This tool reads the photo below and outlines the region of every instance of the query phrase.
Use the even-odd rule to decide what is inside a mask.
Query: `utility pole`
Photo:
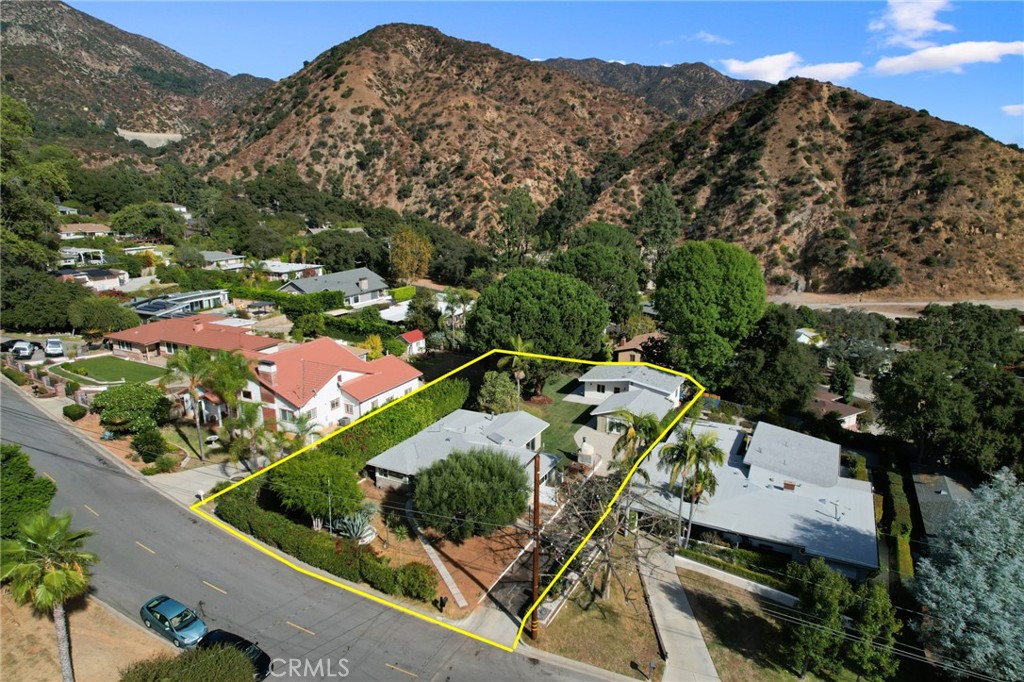
[[[540,517],[540,451],[535,454],[534,463],[534,490],[533,511],[534,541],[533,564],[533,602],[537,605],[534,609],[531,620],[531,638],[535,643],[539,637],[539,621],[538,616],[539,604],[537,604],[540,594],[539,585],[540,563],[540,534],[541,530]]]
[[[329,519],[328,532],[333,535],[333,508],[332,503],[331,484],[331,480],[328,476],[327,482],[328,492],[329,514]]]

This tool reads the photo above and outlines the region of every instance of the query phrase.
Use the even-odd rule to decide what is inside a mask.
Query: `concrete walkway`
[[[639,562],[641,579],[650,598],[651,609],[667,653],[667,660],[662,680],[666,682],[712,682],[720,679],[700,629],[676,572],[674,560],[649,538],[641,538],[642,556]]]
[[[414,516],[412,508],[412,500],[407,498],[405,510],[406,517],[414,532],[428,556],[442,578],[452,595],[456,603],[460,608],[464,608],[468,606],[468,602],[463,595],[457,585],[454,579],[434,549],[429,543],[419,529]]]
[[[200,500],[200,490],[204,496],[217,484],[227,481],[237,481],[252,474],[248,469],[233,463],[222,463],[197,467],[174,473],[159,474],[148,477],[151,484],[166,495],[184,506],[189,506]]]

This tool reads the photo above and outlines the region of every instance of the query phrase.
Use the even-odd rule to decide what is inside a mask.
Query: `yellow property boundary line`
[[[258,471],[211,496],[192,505],[189,509],[206,520],[265,554],[300,573],[389,607],[426,622],[439,626],[510,653],[515,651],[521,641],[526,624],[553,587],[611,512],[614,505],[639,467],[652,451],[674,428],[706,391],[705,387],[687,374],[645,362],[611,362],[589,361],[498,349],[492,350],[428,383],[418,389],[387,404],[380,409],[368,414]],[[645,450],[630,469],[601,516],[550,581],[537,600],[530,606],[520,623],[516,637],[511,646],[503,644],[344,583],[317,574],[301,567],[221,521],[201,508],[223,494],[266,473],[272,469],[311,449],[395,405],[485,359],[495,354],[511,355],[535,359],[598,366],[644,366],[679,376],[693,383],[699,390],[672,421]]]

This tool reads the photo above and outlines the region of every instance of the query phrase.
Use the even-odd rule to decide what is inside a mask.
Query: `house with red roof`
[[[261,403],[263,420],[286,430],[300,414],[308,415],[319,431],[327,431],[347,424],[397,398],[410,393],[422,384],[422,373],[397,356],[385,356],[368,362],[341,343],[325,336],[312,341],[272,353],[245,354],[255,361],[256,379],[240,394],[243,401]]]
[[[397,336],[406,345],[406,349],[403,353],[403,357],[412,357],[420,355],[426,351],[426,338],[423,332],[419,329],[415,329]]]
[[[254,335],[246,328],[237,326],[238,320],[221,315],[209,314],[198,314],[184,317],[159,320],[121,331],[106,334],[105,338],[114,355],[142,361],[148,361],[160,356],[170,355],[183,348],[195,346],[210,350],[243,351],[270,353],[276,351],[281,342],[273,338]]]
[[[817,416],[823,418],[831,413],[839,421],[843,428],[854,431],[858,431],[858,416],[864,413],[863,409],[841,402],[842,396],[830,392],[819,387],[811,399],[806,409]]]

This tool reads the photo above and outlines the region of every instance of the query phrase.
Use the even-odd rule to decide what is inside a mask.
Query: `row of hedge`
[[[914,575],[914,566],[911,552],[909,535],[899,535],[896,539],[896,551],[897,569],[903,582],[913,579]]]
[[[897,472],[887,472],[887,480],[889,495],[892,505],[892,518],[889,532],[894,536],[909,536],[912,530],[911,510],[909,501],[904,490],[903,477]]]
[[[698,550],[680,548],[676,551],[679,555],[709,566],[784,592],[787,588],[787,582],[780,578],[747,568],[715,557]]]
[[[410,300],[415,296],[416,291],[416,287],[411,285],[394,288],[390,290],[391,295],[395,302],[399,303]]]
[[[416,394],[326,441],[321,447],[332,453],[348,458],[357,470],[362,469],[369,459],[418,433],[443,417],[464,406],[469,397],[470,383],[464,379],[447,379]]]
[[[379,556],[371,549],[352,540],[332,536],[295,523],[284,516],[261,508],[255,500],[257,490],[243,485],[217,499],[216,515],[230,525],[295,558],[350,582],[363,582],[384,593],[430,602],[436,597],[436,576],[430,567],[421,563],[408,563],[396,569],[390,566],[388,558]]]
[[[29,381],[29,376],[11,367],[4,367],[2,370],[2,374],[19,386],[25,386]]]
[[[319,313],[346,307],[345,294],[339,291],[326,291],[307,294],[295,294],[264,288],[241,286],[228,286],[229,292],[233,298],[240,298],[250,300],[271,302],[285,314],[288,318],[293,320],[304,314]]]

